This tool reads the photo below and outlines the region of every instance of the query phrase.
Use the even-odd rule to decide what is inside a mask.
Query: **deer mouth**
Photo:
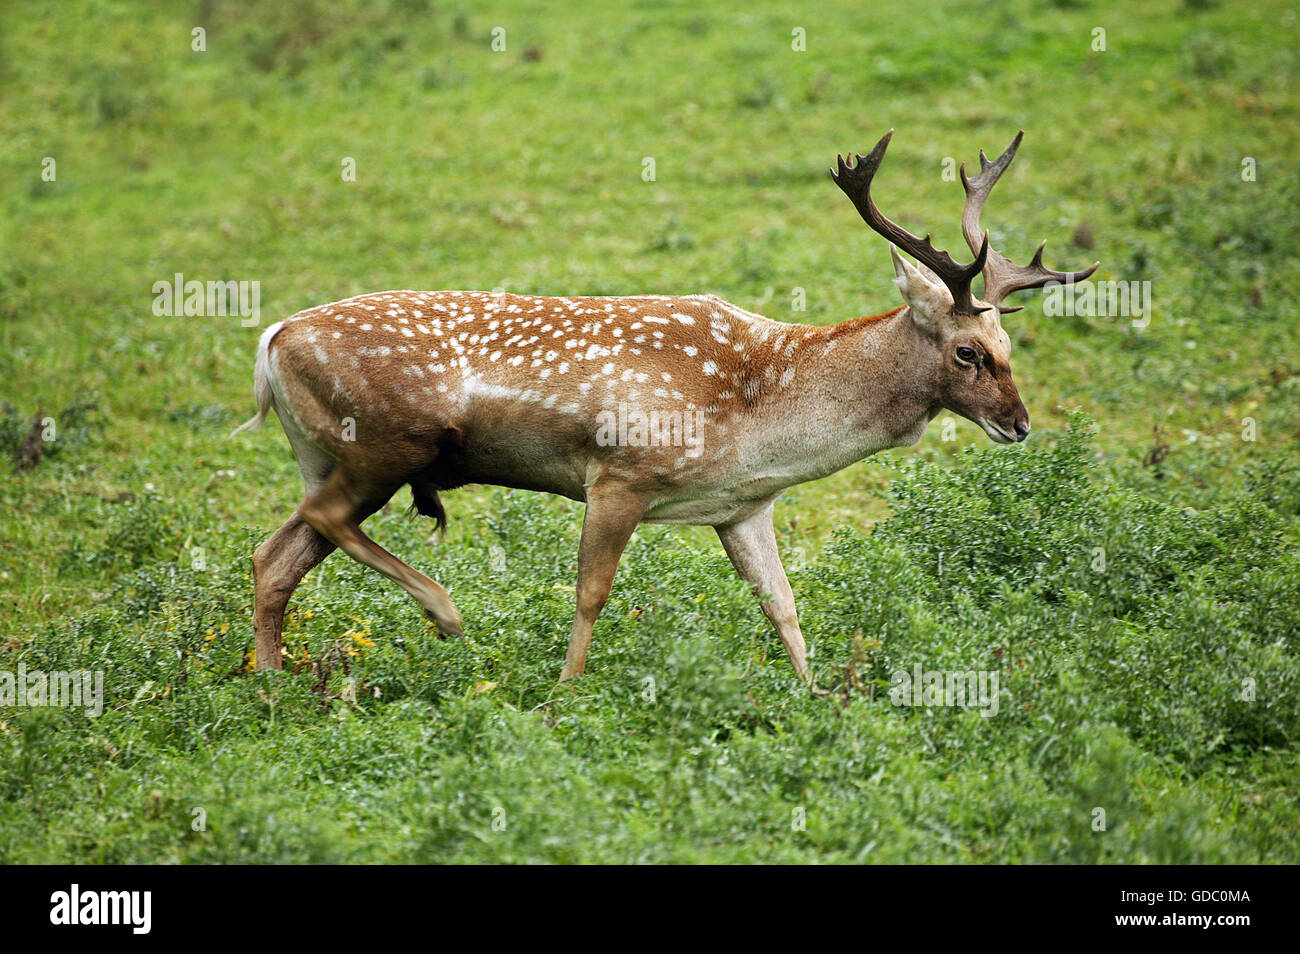
[[[997,443],[1004,444],[1017,443],[1025,439],[1013,431],[1007,430],[983,417],[980,417],[977,422],[991,439]]]

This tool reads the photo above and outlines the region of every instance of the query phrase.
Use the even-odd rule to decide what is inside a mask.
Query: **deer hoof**
[[[463,636],[463,626],[460,614],[456,607],[449,603],[448,608],[451,612],[443,611],[439,613],[425,607],[424,616],[436,625],[441,639],[450,636]]]

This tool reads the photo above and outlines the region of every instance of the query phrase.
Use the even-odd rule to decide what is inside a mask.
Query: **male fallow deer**
[[[773,501],[787,487],[830,474],[883,448],[915,444],[941,408],[969,418],[999,444],[1025,440],[1029,417],[1010,374],[1008,337],[1000,325],[1003,298],[1014,291],[1087,278],[1097,266],[1070,275],[1043,267],[1041,246],[1028,266],[1017,266],[991,248],[978,223],[985,197],[1014,157],[1023,133],[991,164],[981,150],[979,175],[961,178],[967,197],[961,227],[975,259],[965,265],[881,215],[869,192],[893,131],[853,165],[840,158],[832,176],[871,228],[888,240],[904,305],[889,312],[825,327],[771,321],[710,295],[569,298],[459,291],[372,293],[312,308],[265,329],[254,364],[258,414],[239,430],[259,425],[274,407],[299,464],[307,492],[296,512],[254,553],[256,664],[279,669],[283,617],[289,597],[304,575],[336,547],[401,585],[445,635],[461,632],[461,616],[444,587],[391,555],[364,534],[360,524],[409,483],[417,511],[445,523],[439,492],[474,482],[550,492],[586,503],[579,548],[576,611],[561,680],[583,673],[596,617],[605,605],[621,554],[636,526],[643,521],[714,526],[736,571],[753,588],[800,676],[807,678],[806,648],[773,530]],[[975,298],[970,283],[983,272],[983,296]]]

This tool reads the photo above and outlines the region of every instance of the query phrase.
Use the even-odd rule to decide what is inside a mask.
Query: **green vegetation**
[[[1285,3],[1037,3],[748,5],[638,4],[628,10],[450,6],[407,0],[350,5],[203,2],[190,9],[143,3],[13,4],[1,13],[0,452],[16,463],[36,419],[52,418],[57,439],[23,466],[0,463],[0,670],[103,671],[105,710],[0,707],[0,862],[319,861],[1292,862],[1300,859],[1300,353],[1295,344],[1299,189],[1295,14]],[[587,678],[555,687],[571,619],[580,507],[535,495],[469,487],[445,497],[452,525],[441,540],[398,499],[366,525],[377,540],[448,585],[467,619],[466,637],[442,641],[397,588],[337,553],[311,574],[290,605],[285,674],[250,672],[251,552],[297,504],[301,484],[279,427],[225,439],[250,413],[255,328],[234,317],[156,317],[151,285],[172,279],[260,281],[262,326],[308,305],[383,288],[494,288],[557,294],[711,291],[775,318],[825,323],[895,307],[887,252],[825,175],[836,152],[863,151],[889,126],[898,129],[878,185],[881,207],[906,226],[958,248],[961,186],[942,177],[947,157],[971,163],[1026,128],[1025,146],[984,212],[995,243],[1022,260],[1043,237],[1056,268],[1102,259],[1101,279],[1151,281],[1155,315],[1144,329],[1126,318],[1046,316],[1036,296],[1007,320],[1017,380],[1036,427],[1027,446],[995,449],[974,425],[935,423],[918,449],[893,452],[787,494],[777,520],[823,697],[802,690],[771,630],[708,530],[645,527],[635,536],[596,634]],[[999,673],[1000,711],[892,704],[891,675],[914,667]]]

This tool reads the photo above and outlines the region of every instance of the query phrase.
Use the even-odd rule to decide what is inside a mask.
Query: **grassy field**
[[[105,710],[0,707],[0,862],[315,861],[1300,862],[1300,416],[1297,13],[1292,2],[814,3],[589,5],[269,2],[137,2],[10,3],[0,14],[0,402],[0,671],[102,671]],[[1048,316],[1034,293],[1007,320],[1017,381],[1036,428],[1027,446],[994,449],[974,424],[934,422],[918,449],[888,453],[785,495],[776,516],[823,699],[806,692],[709,530],[642,528],[626,556],[582,681],[555,687],[571,619],[580,506],[477,486],[448,495],[449,533],[405,513],[406,491],[366,525],[378,541],[449,586],[468,622],[465,637],[441,642],[399,590],[337,553],[311,574],[290,606],[285,674],[250,672],[251,552],[296,506],[302,485],[278,425],[228,441],[229,429],[250,414],[255,328],[234,317],[158,317],[152,285],[173,278],[260,282],[261,327],[310,305],[382,288],[496,288],[540,294],[713,293],[774,318],[824,324],[898,305],[885,242],[867,230],[826,173],[837,152],[864,151],[890,126],[898,130],[876,189],[886,214],[956,250],[962,188],[943,173],[1026,130],[1025,146],[984,212],[996,245],[1023,261],[1042,238],[1056,268],[1102,261],[1098,279],[1151,282],[1152,319]],[[891,704],[891,673],[914,667],[999,673],[1000,712]],[[36,417],[55,428],[35,467],[14,466]]]

